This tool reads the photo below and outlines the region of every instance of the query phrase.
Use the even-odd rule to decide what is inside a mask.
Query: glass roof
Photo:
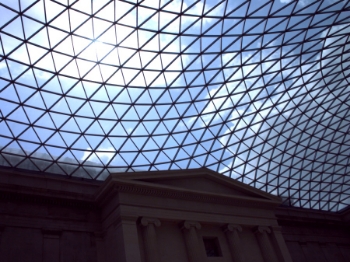
[[[268,0],[250,1],[227,0],[189,1],[147,0],[143,1],[85,0],[0,0],[0,165],[86,178],[103,180],[112,172],[181,169],[206,167],[273,194],[281,196],[285,205],[322,210],[338,211],[349,205],[350,182],[349,173],[350,137],[349,133],[350,59],[350,2],[333,0],[315,1]]]

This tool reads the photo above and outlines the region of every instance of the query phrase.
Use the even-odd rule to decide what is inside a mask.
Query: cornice
[[[144,196],[152,196],[162,198],[169,198],[190,201],[221,204],[231,206],[258,207],[265,207],[274,208],[281,203],[274,198],[269,199],[262,197],[234,195],[207,192],[181,188],[177,188],[153,183],[144,182],[131,179],[120,179],[115,176],[111,176],[103,183],[72,180],[55,176],[42,176],[11,170],[1,170],[0,189],[0,199],[6,200],[37,203],[64,206],[70,207],[96,209],[103,205],[105,201],[121,193],[127,193]],[[205,170],[200,169],[184,173],[202,174]],[[176,172],[172,170],[171,174],[175,176]],[[141,174],[134,174],[134,176],[141,176]],[[218,174],[219,179],[225,179],[220,176]],[[216,175],[210,173],[210,177]],[[180,172],[180,176],[185,175]],[[157,173],[150,173],[153,175]]]
[[[276,196],[233,179],[209,169],[205,168],[200,168],[196,169],[178,170],[154,171],[149,171],[129,173],[115,173],[110,175],[107,179],[111,181],[116,180],[133,181],[137,182],[141,180],[146,181],[150,179],[156,181],[157,179],[166,180],[171,180],[185,178],[191,178],[204,177],[216,183],[232,187],[233,189],[253,196],[257,196],[274,201],[281,201],[280,197]]]
[[[43,204],[55,205],[79,208],[97,208],[97,206],[94,202],[94,194],[102,184],[101,182],[80,180],[76,179],[68,179],[64,177],[50,174],[41,175],[34,172],[25,172],[22,170],[0,168],[0,200],[20,202]]]
[[[111,191],[115,193],[118,192],[135,194],[145,196],[151,196],[163,198],[170,198],[190,201],[209,202],[213,203],[249,207],[277,207],[280,203],[276,201],[256,198],[231,195],[218,194],[182,189],[177,189],[164,186],[147,184],[147,183],[138,182],[127,180],[118,180],[114,179],[109,181],[100,191],[96,198],[100,203],[105,201],[112,196]]]
[[[325,211],[321,211],[309,210],[287,207],[280,207],[275,211],[275,215],[278,221],[279,225],[284,226],[304,226],[317,228],[321,227],[322,228],[327,227],[327,228],[331,227],[336,228],[349,228],[350,226],[343,221],[341,216],[337,213],[333,213]]]
[[[86,201],[56,197],[51,197],[42,195],[32,194],[25,194],[21,193],[13,192],[0,191],[0,200],[20,202],[31,203],[61,206],[78,208],[89,209],[98,209],[98,206],[92,201]]]

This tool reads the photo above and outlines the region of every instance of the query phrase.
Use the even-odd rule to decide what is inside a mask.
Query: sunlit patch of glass
[[[312,1],[277,0],[243,1],[232,0],[216,1],[175,1],[53,0],[0,0],[0,165],[86,178],[103,180],[111,172],[181,169],[206,167],[263,190],[281,196],[285,205],[323,210],[338,211],[349,205],[349,141],[350,25],[350,2],[334,0]]]

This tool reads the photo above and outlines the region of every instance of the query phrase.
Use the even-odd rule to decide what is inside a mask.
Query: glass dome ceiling
[[[349,133],[350,59],[350,2],[330,0],[318,1],[263,0],[257,1],[180,1],[176,1],[52,0],[0,0],[0,165],[102,180],[111,172],[146,170],[161,170],[206,167],[263,190],[282,197],[285,205],[323,210],[338,211],[349,205],[349,167],[350,137]]]

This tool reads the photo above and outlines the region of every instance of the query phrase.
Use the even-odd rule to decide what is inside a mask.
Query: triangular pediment
[[[146,185],[154,187],[163,188],[193,192],[219,195],[223,196],[251,198],[264,200],[279,201],[278,197],[272,195],[230,178],[205,168],[200,169],[167,171],[145,172],[141,172],[118,174],[113,174],[111,179],[122,181],[126,181],[140,185]]]

